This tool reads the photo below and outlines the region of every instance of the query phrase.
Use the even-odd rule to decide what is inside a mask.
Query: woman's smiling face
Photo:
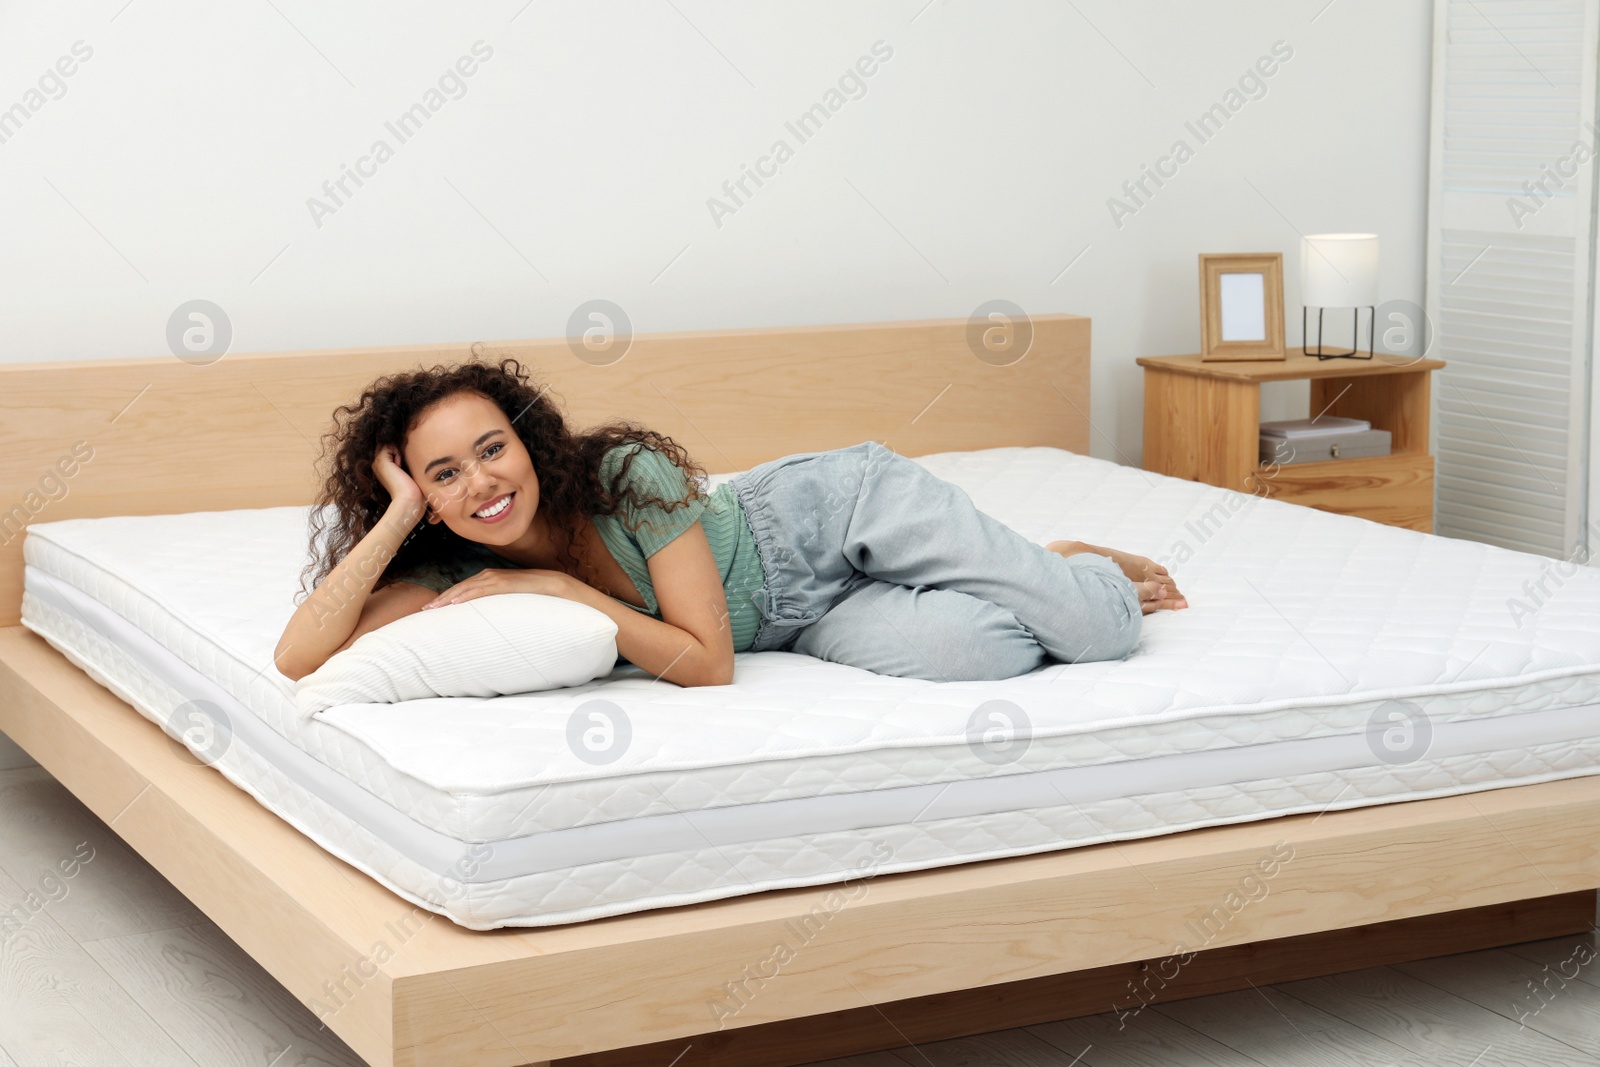
[[[538,508],[539,486],[531,458],[500,407],[481,393],[463,391],[440,400],[423,411],[408,432],[402,452],[406,469],[428,500],[430,523],[442,521],[463,538],[491,545],[508,545],[527,535]]]

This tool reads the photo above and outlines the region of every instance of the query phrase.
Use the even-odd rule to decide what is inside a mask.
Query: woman
[[[477,361],[382,377],[333,417],[332,461],[311,522],[312,557],[302,577],[302,598],[277,647],[276,664],[297,681],[370,630],[420,610],[504,592],[535,592],[588,604],[616,621],[619,654],[649,673],[684,686],[730,684],[735,651],[788,650],[888,674],[937,680],[999,679],[1029,672],[1052,658],[1067,662],[1121,658],[1136,646],[1142,613],[1187,606],[1166,569],[1145,558],[1068,540],[1041,547],[976,509],[965,492],[877,443],[783,457],[736,476],[708,495],[698,482],[705,474],[672,439],[623,421],[578,434],[514,358],[493,365]]]

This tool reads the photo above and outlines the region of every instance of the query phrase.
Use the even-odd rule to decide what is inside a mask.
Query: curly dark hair
[[[573,565],[568,573],[586,572],[588,583],[612,595],[570,548],[586,532],[579,516],[619,514],[625,501],[631,507],[655,505],[669,511],[705,497],[699,481],[707,473],[671,438],[627,420],[613,421],[577,434],[570,430],[547,385],[540,384],[518,360],[509,356],[490,363],[475,344],[470,361],[381,376],[353,403],[334,409],[332,429],[323,435],[319,466],[327,470],[309,518],[311,558],[302,572],[298,605],[377,524],[392,500],[372,471],[372,463],[378,449],[391,444],[401,449],[418,416],[431,405],[461,391],[477,392],[499,406],[533,459],[539,481],[539,510],[554,531],[563,531],[561,555]],[[639,496],[632,485],[621,491],[637,451],[629,452],[608,487],[601,484],[600,463],[609,448],[636,441],[659,450],[687,473],[687,497],[674,501]],[[414,567],[447,560],[468,542],[442,523],[429,524],[424,516],[409,534],[374,585],[374,591],[390,584]]]

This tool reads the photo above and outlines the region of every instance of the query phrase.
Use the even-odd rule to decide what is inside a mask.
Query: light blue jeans
[[[1089,552],[1063,558],[979,510],[965,491],[875,441],[823,452],[798,453],[765,463],[730,478],[751,527],[766,583],[753,597],[762,617],[750,651],[791,651],[888,675],[942,681],[1003,679],[1025,674],[1050,661],[1077,662],[1124,658],[1138,645],[1142,616],[1136,588],[1111,559]]]

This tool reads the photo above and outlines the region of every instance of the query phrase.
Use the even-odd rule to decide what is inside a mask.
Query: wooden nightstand
[[[1440,359],[1407,360],[1381,353],[1369,360],[1336,359],[1319,360],[1293,348],[1285,361],[1204,361],[1197,355],[1138,358],[1144,369],[1144,469],[1426,532],[1432,532],[1434,461],[1428,451],[1430,373],[1446,364]],[[1260,382],[1310,378],[1310,414],[1368,419],[1374,428],[1391,431],[1391,455],[1264,467],[1259,462]]]

